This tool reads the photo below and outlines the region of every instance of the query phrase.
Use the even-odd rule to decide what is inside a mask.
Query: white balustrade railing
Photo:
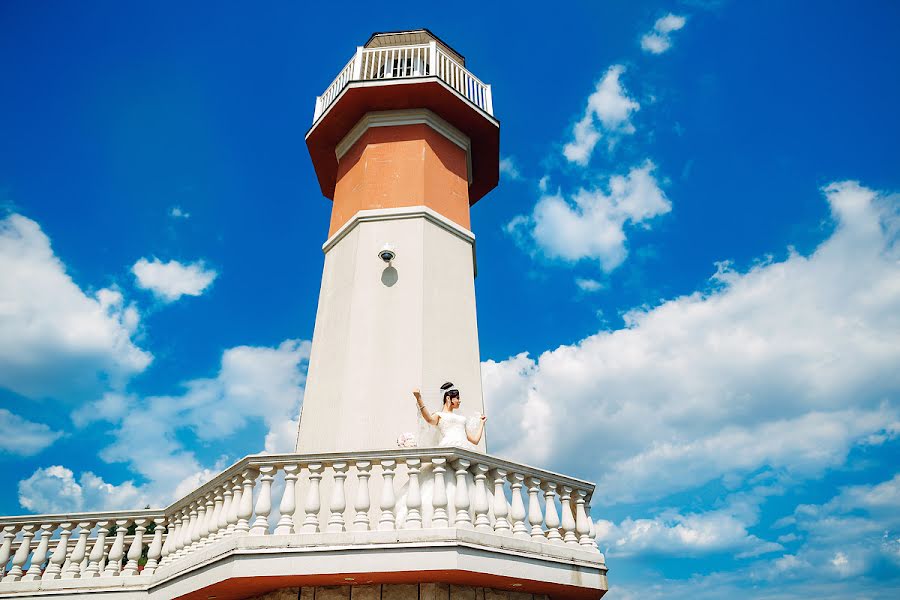
[[[352,81],[369,81],[436,76],[480,109],[493,116],[491,86],[483,83],[454,58],[439,47],[435,41],[428,44],[373,48],[359,47],[355,54],[321,96],[317,97],[314,114],[313,123],[317,122],[320,117],[338,97],[343,89]]]
[[[256,455],[246,457],[166,509],[0,517],[0,595],[11,583],[56,580],[95,579],[102,588],[104,578],[132,578],[136,583],[201,549],[236,536],[279,536],[309,533],[310,544],[327,545],[328,533],[397,530],[467,530],[577,548],[593,553],[598,564],[604,560],[597,547],[589,506],[594,484],[467,450],[452,448],[416,448],[352,453]],[[285,482],[279,498],[272,498],[276,480]]]

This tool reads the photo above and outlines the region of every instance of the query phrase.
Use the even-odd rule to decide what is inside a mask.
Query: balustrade
[[[0,593],[7,583],[96,578],[100,587],[107,578],[148,578],[198,550],[240,536],[324,535],[347,531],[468,529],[545,544],[559,544],[593,554],[598,562],[603,562],[595,540],[595,525],[589,514],[592,484],[466,450],[442,448],[434,449],[408,449],[308,456],[291,454],[249,456],[164,510],[11,517],[0,518]],[[371,494],[372,479],[378,479],[379,499],[374,503]],[[273,481],[283,476],[284,490],[273,495]],[[276,524],[268,520],[276,504],[280,515]],[[318,537],[310,537],[308,544],[322,544]],[[398,515],[402,503],[406,518]]]

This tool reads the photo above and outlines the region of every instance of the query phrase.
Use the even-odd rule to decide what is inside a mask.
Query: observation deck
[[[165,509],[0,517],[3,535],[0,547],[0,598],[30,598],[92,594],[104,599],[247,598],[290,586],[348,586],[437,582],[501,593],[527,591],[529,596],[577,600],[601,597],[607,588],[605,559],[597,548],[590,506],[594,484],[476,452],[455,448],[417,448],[349,453],[255,455],[247,456]],[[454,511],[448,501],[445,480],[455,481]]]

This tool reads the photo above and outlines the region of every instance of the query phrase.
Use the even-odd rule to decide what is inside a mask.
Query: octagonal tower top
[[[374,112],[383,117],[389,110],[400,126],[404,123],[404,111],[426,112],[438,116],[440,122],[449,125],[450,137],[465,141],[468,167],[468,203],[473,204],[495,187],[499,180],[499,122],[494,116],[491,88],[467,70],[464,56],[426,29],[374,33],[364,45],[359,47],[334,80],[316,100],[312,126],[305,137],[323,195],[333,200],[341,157],[353,143],[358,124]]]

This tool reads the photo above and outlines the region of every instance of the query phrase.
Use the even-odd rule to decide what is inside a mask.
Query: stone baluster
[[[511,525],[507,517],[509,514],[509,506],[504,489],[504,485],[508,474],[506,470],[498,468],[493,471],[494,484],[493,507],[495,519],[494,528],[495,532],[501,535],[508,536],[512,535]]]
[[[475,520],[474,525],[476,530],[489,532],[493,531],[489,515],[489,507],[486,484],[486,480],[489,467],[483,464],[477,464],[475,467],[475,489],[473,507],[475,514]]]
[[[42,577],[43,580],[53,580],[61,578],[62,568],[66,560],[68,552],[68,544],[72,531],[74,525],[70,522],[60,523],[60,536],[50,560],[50,562]]]
[[[330,501],[330,514],[327,526],[327,531],[332,532],[341,532],[345,531],[345,522],[343,514],[346,508],[345,489],[345,480],[347,476],[348,463],[344,462],[337,462],[332,465],[334,480],[332,486],[332,493]]]
[[[219,539],[220,524],[224,502],[224,496],[222,488],[220,487],[213,493],[214,503],[214,507],[209,520],[209,524],[207,530],[208,541],[211,543]]]
[[[215,492],[209,492],[204,496],[205,504],[205,513],[200,528],[200,546],[205,546],[213,541],[211,537],[216,528],[214,515],[215,507]]]
[[[541,489],[541,480],[535,477],[529,477],[526,482],[528,489],[529,502],[528,507],[528,521],[530,525],[530,533],[532,540],[542,542],[546,541],[542,527],[544,519],[540,505],[539,496]]]
[[[258,536],[261,535],[267,535],[269,526],[268,517],[271,511],[271,494],[272,482],[274,478],[275,466],[268,465],[259,467],[260,477],[260,490],[255,508],[256,518],[250,531],[250,535]]]
[[[88,565],[83,574],[82,578],[89,578],[100,577],[101,571],[101,562],[105,553],[106,537],[107,539],[109,521],[101,520],[96,523],[98,530],[97,537],[92,548],[89,556]]]
[[[188,553],[194,550],[199,544],[205,529],[205,522],[206,512],[205,497],[200,496],[194,503],[192,507],[189,546],[185,549]]]
[[[285,475],[285,486],[281,501],[279,506],[280,516],[279,520],[274,531],[276,535],[290,534],[294,533],[294,514],[296,507],[295,495],[296,493],[296,482],[299,476],[298,472],[301,467],[297,464],[286,464],[283,468]]]
[[[563,540],[559,530],[560,520],[557,512],[555,499],[557,484],[553,482],[546,482],[544,487],[545,495],[545,524],[547,528],[547,538],[549,542],[557,544],[562,544]]]
[[[144,525],[148,520],[144,518],[138,518],[134,520],[135,530],[134,536],[127,552],[127,563],[121,573],[122,576],[133,576],[137,575],[139,571],[139,567],[138,563],[141,557],[143,549],[143,535],[146,530]]]
[[[54,531],[57,527],[57,523],[46,523],[40,525],[39,538],[38,544],[32,555],[30,566],[22,578],[23,581],[31,581],[40,580],[42,575],[43,564],[47,559],[50,539]]]
[[[190,520],[190,511],[189,507],[184,507],[178,512],[176,533],[173,536],[172,545],[168,556],[166,562],[171,562],[183,556],[186,543],[189,535],[188,531]]]
[[[147,561],[141,575],[152,575],[159,566],[163,550],[163,537],[166,530],[166,519],[162,517],[153,518],[154,528],[153,537],[148,549]]]
[[[7,574],[6,566],[10,558],[12,545],[14,539],[16,534],[16,525],[8,525],[3,527],[3,540],[1,545],[0,543],[0,581]]]
[[[169,520],[165,535],[164,542],[161,549],[161,557],[158,565],[166,564],[169,560],[169,558],[174,552],[181,524],[180,515],[176,512]]]
[[[103,573],[103,577],[110,577],[119,575],[121,567],[121,561],[124,555],[125,536],[127,532],[129,520],[115,520],[116,528],[116,538],[108,554],[107,559],[106,567]]]
[[[406,462],[409,477],[407,493],[407,514],[404,526],[407,529],[422,529],[422,512],[421,514],[422,501],[419,478],[420,474],[421,460],[417,458],[408,458]]]
[[[318,514],[321,508],[320,489],[320,481],[322,477],[323,465],[320,463],[312,463],[307,466],[309,474],[308,488],[304,506],[305,518],[302,527],[301,533],[316,533],[319,529],[319,518]]]
[[[21,580],[23,573],[23,568],[31,552],[31,542],[33,538],[35,529],[37,528],[37,524],[27,524],[22,527],[22,539],[18,548],[13,558],[12,567],[9,572],[3,579],[4,582],[11,581],[13,582]]]
[[[218,524],[216,535],[217,539],[222,539],[227,536],[228,518],[232,505],[233,493],[230,481],[224,481],[222,484],[223,505],[219,515]]]
[[[437,457],[430,460],[433,466],[433,503],[432,528],[445,528],[449,527],[449,518],[447,510],[448,504],[448,500],[446,492],[445,477],[447,459],[442,457]]]
[[[575,490],[576,516],[576,530],[579,545],[588,548],[592,547],[590,532],[590,520],[585,509],[585,503],[586,491],[582,490]]]
[[[596,539],[597,535],[595,522],[591,516],[590,511],[590,506],[586,506],[589,522],[589,534],[591,545],[594,549],[599,550],[598,544]]]
[[[512,520],[513,536],[525,539],[530,538],[529,530],[525,523],[525,520],[527,515],[522,497],[522,489],[525,476],[519,473],[513,473],[511,476],[511,504],[510,517]]]
[[[89,522],[78,522],[79,536],[71,555],[69,558],[69,564],[68,568],[64,570],[62,577],[65,579],[76,579],[81,577],[82,567],[82,562],[85,558],[86,554],[88,540],[92,527],[93,523]]]
[[[562,493],[560,497],[561,511],[561,525],[563,532],[563,539],[566,544],[573,545],[577,545],[578,541],[575,530],[576,524],[572,508],[572,497],[573,487],[563,485],[562,489]]]
[[[250,531],[249,520],[252,515],[253,508],[252,495],[252,491],[258,471],[248,469],[241,474],[243,490],[241,494],[241,501],[238,514],[238,520],[235,526],[235,535],[245,535]]]
[[[240,506],[242,498],[242,481],[240,475],[232,477],[231,481],[232,501],[230,505],[230,509],[227,515],[227,526],[226,535],[230,536],[234,534],[239,518]]]
[[[454,523],[454,527],[465,529],[472,529],[473,527],[471,516],[469,512],[470,502],[468,490],[468,483],[467,479],[468,471],[471,462],[465,459],[457,459],[453,465],[455,471],[456,479],[454,501],[456,512]]]
[[[355,463],[358,478],[356,496],[354,507],[356,512],[353,524],[353,531],[368,531],[370,526],[369,511],[371,507],[369,483],[371,465],[371,461],[358,461]]]
[[[396,517],[394,512],[396,504],[393,479],[394,480],[396,461],[387,459],[380,461],[383,472],[383,480],[380,504],[381,514],[378,525],[378,530],[391,530],[395,529],[395,521]]]

